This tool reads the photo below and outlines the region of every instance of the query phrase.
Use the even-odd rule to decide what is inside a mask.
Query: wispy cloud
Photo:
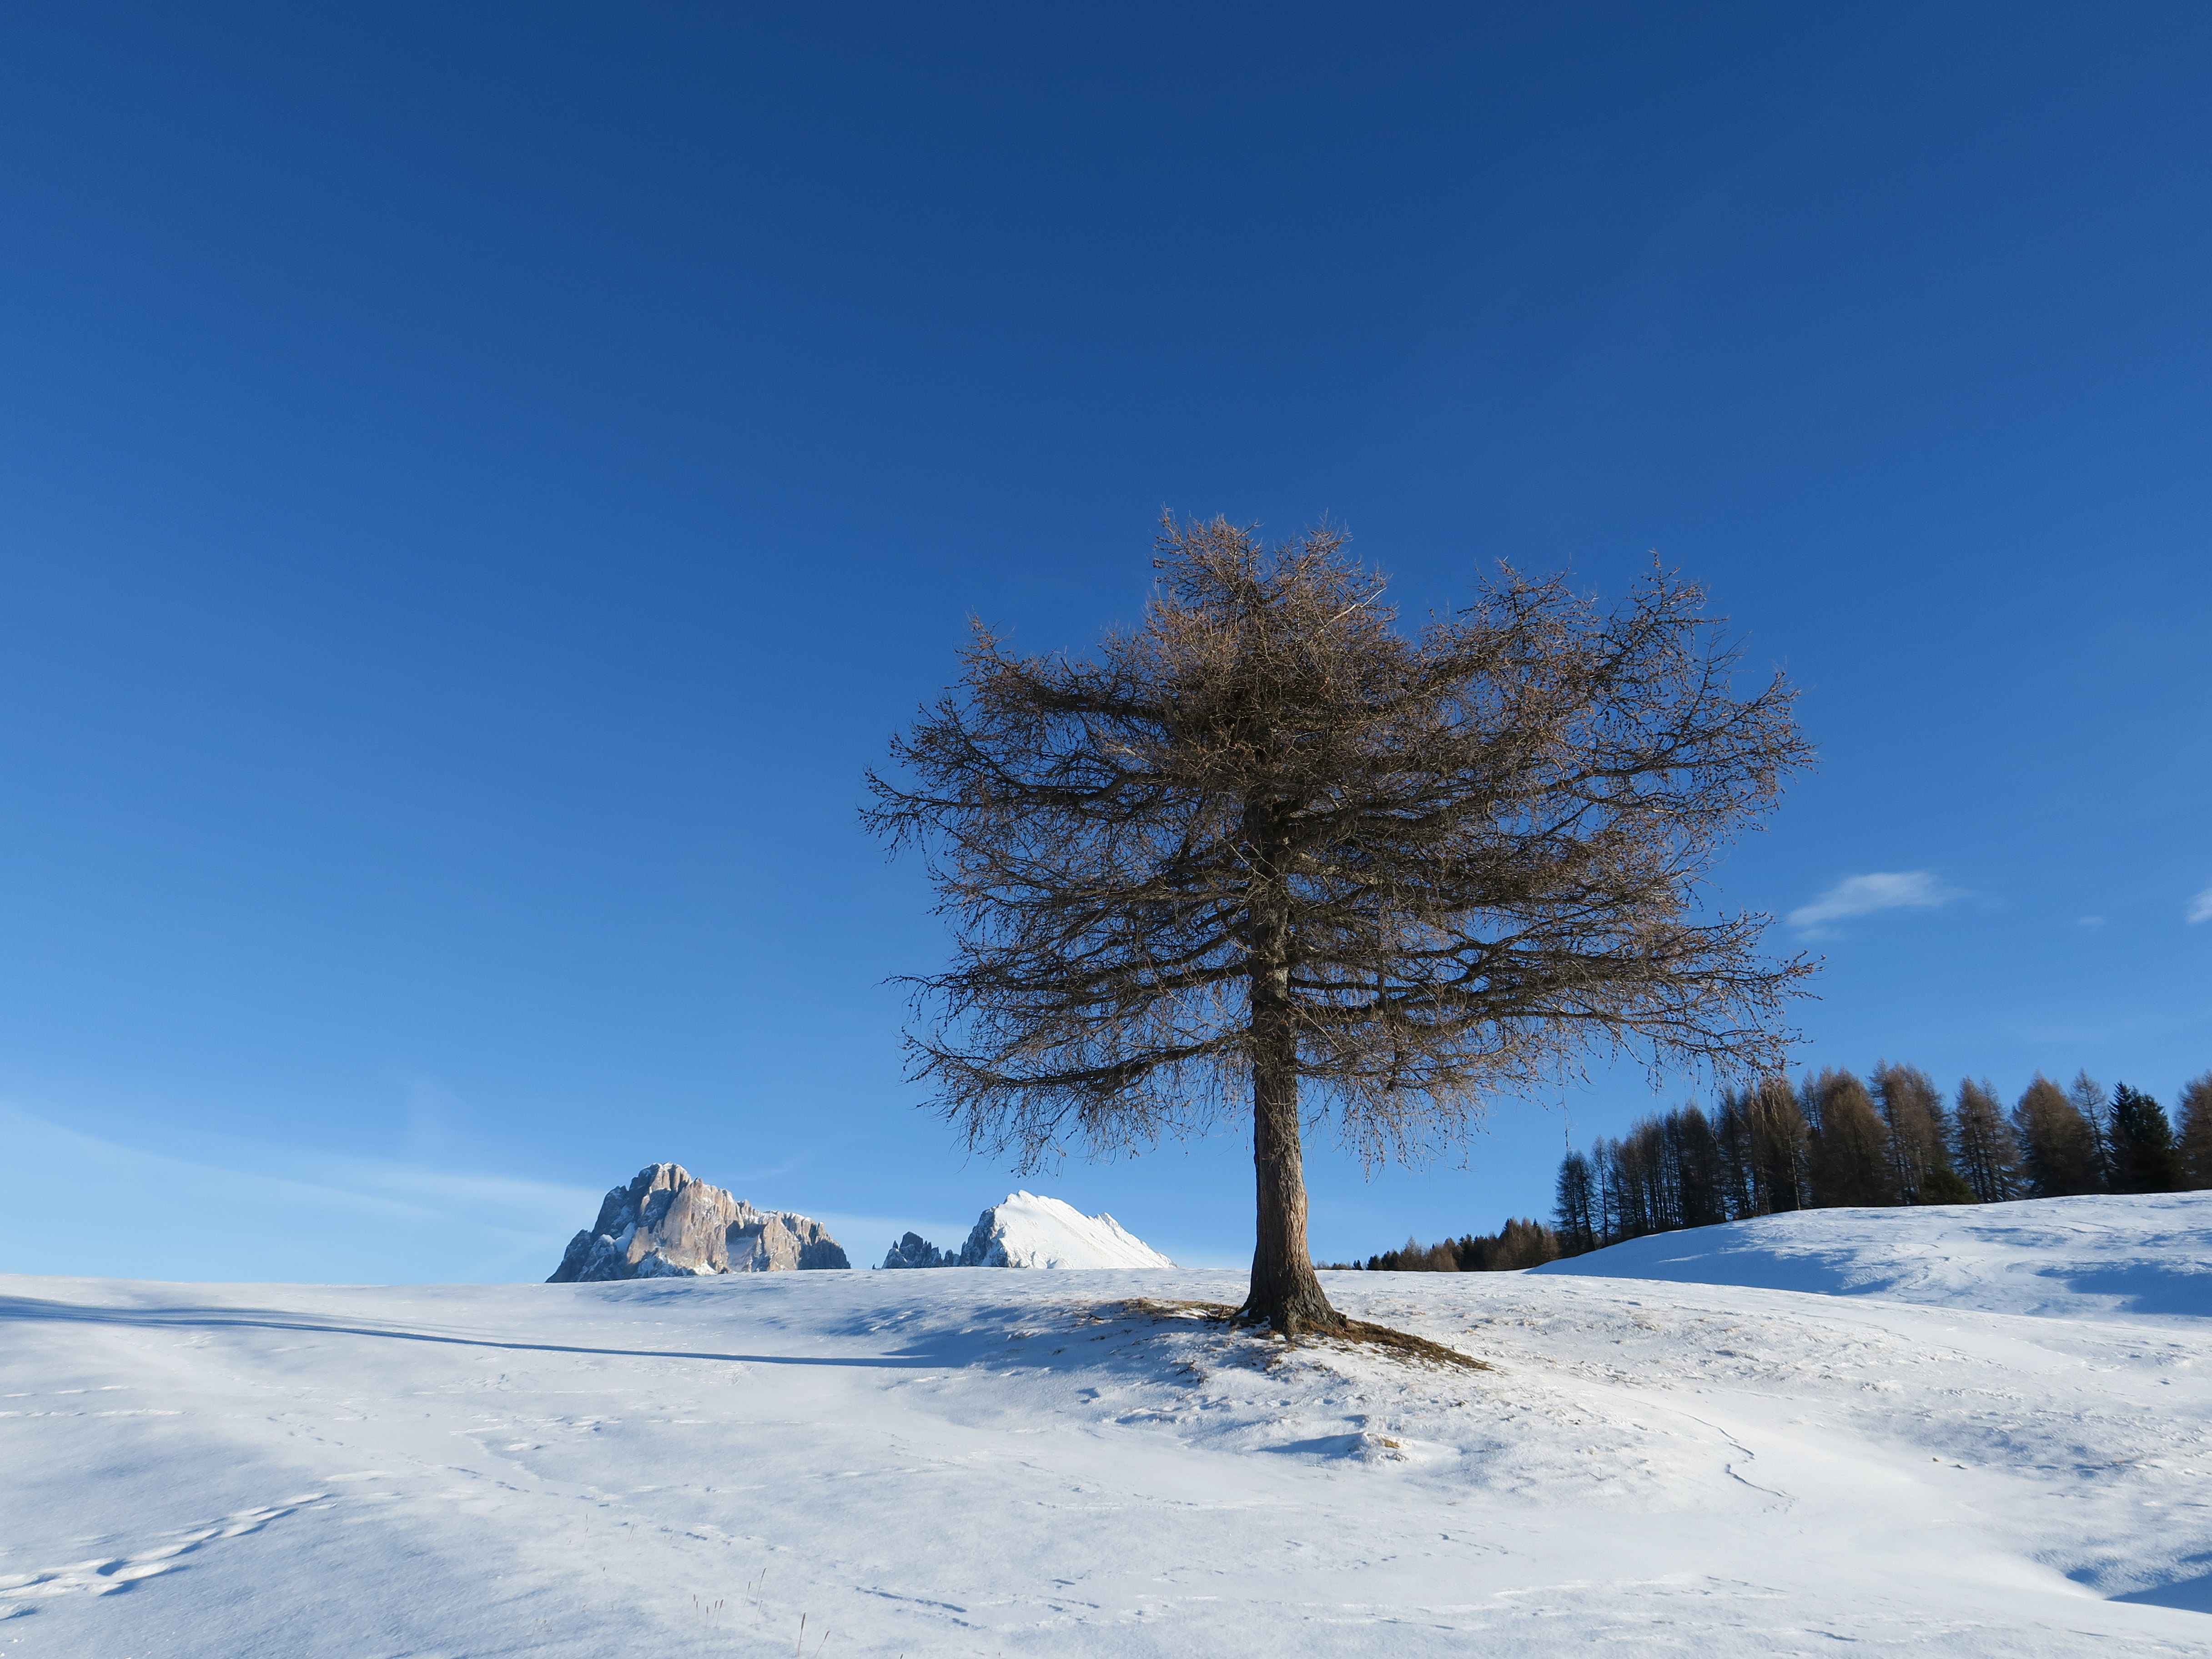
[[[2212,886],[2209,886],[2191,899],[2186,913],[2187,922],[2193,924],[2212,921]]]
[[[1831,922],[1889,909],[1902,908],[1924,909],[1938,908],[1966,896],[1962,890],[1944,886],[1930,871],[1921,871],[1857,874],[1842,879],[1811,902],[1788,912],[1787,921],[1798,928],[1814,928]]]
[[[94,1237],[64,1231],[21,1233],[0,1245],[0,1270],[194,1279],[428,1282],[537,1279],[550,1269],[568,1237],[597,1213],[599,1191],[483,1171],[198,1138],[203,1156],[187,1156],[86,1133],[0,1102],[0,1140],[22,1172],[65,1171],[100,1194],[105,1220]]]

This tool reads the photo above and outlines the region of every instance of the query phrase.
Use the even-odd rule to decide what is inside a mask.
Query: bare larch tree
[[[1491,1097],[1558,1085],[1595,1049],[1638,1052],[1650,1066],[1757,1074],[1784,1059],[1782,1002],[1809,963],[1759,956],[1765,915],[1701,913],[1697,891],[1722,847],[1771,806],[1785,774],[1808,759],[1780,675],[1747,697],[1730,687],[1737,655],[1702,614],[1700,590],[1658,570],[1615,608],[1504,568],[1468,610],[1406,635],[1382,600],[1383,578],[1355,562],[1330,529],[1273,549],[1224,520],[1181,525],[1165,519],[1158,544],[1158,584],[1139,628],[1109,633],[1092,659],[1018,656],[978,623],[959,684],[892,744],[892,770],[870,774],[869,825],[895,845],[921,843],[957,944],[949,970],[911,981],[933,1019],[908,1037],[916,1072],[975,1148],[1016,1152],[1024,1170],[1075,1150],[1111,1155],[1249,1112],[1257,1179],[1257,1237],[1246,1315],[1285,1334],[1340,1327],[1309,1259],[1301,1134],[1330,1121],[1361,1158],[1419,1161],[1464,1137]]]

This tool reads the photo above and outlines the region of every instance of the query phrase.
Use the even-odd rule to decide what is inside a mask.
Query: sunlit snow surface
[[[2212,1318],[2212,1193],[2121,1198],[2086,1197],[1975,1206],[1817,1211],[1654,1236],[1534,1271],[1540,1274],[1639,1278],[1854,1295],[1997,1312],[2160,1322],[2176,1318],[2191,1329]]]
[[[2149,1323],[2108,1304],[2081,1318],[1756,1288],[1549,1274],[1328,1276],[1339,1305],[1486,1357],[1492,1372],[1443,1371],[1104,1309],[1129,1297],[1236,1300],[1234,1273],[975,1270],[802,1273],[572,1285],[361,1289],[0,1279],[0,1656],[756,1655],[1832,1655],[1846,1650],[1963,1655],[2212,1654],[2212,1323],[2160,1300]],[[2055,1205],[1890,1217],[1914,1232],[1884,1234],[1856,1212],[1768,1223],[1780,1251],[1887,1249],[1899,1237],[1942,1252],[1959,1285],[2005,1283],[2038,1250],[2162,1281],[2212,1246],[2212,1194],[2177,1200],[2082,1200],[2057,1234]]]

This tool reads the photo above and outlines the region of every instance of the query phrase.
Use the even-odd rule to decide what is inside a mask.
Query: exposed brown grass
[[[1494,1370],[1488,1363],[1447,1346],[1382,1325],[1347,1318],[1340,1328],[1308,1332],[1291,1340],[1268,1335],[1288,1349],[1308,1346],[1347,1349],[1364,1349],[1449,1368],[1478,1370]],[[1232,1326],[1238,1323],[1241,1310],[1226,1304],[1141,1297],[1100,1305],[1085,1312],[1086,1323],[1120,1318],[1173,1321]]]
[[[1486,1362],[1445,1345],[1378,1324],[1346,1318],[1342,1332],[1322,1332],[1298,1340],[1333,1346],[1377,1350],[1447,1367],[1476,1370],[1490,1370],[1495,1369]]]

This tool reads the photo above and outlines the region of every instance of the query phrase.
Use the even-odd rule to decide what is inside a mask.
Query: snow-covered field
[[[2212,1194],[1886,1215],[1838,1212],[1729,1228],[1728,1273],[1758,1287],[1558,1274],[1329,1276],[1339,1305],[1486,1357],[1492,1371],[1423,1370],[1366,1353],[1301,1347],[1114,1305],[1132,1297],[1234,1301],[1238,1275],[1190,1271],[818,1273],[572,1285],[365,1289],[0,1278],[0,1659],[33,1656],[750,1655],[1559,1654],[1829,1655],[1843,1650],[2006,1656],[2212,1654],[2212,1308],[2185,1301],[2212,1247]],[[1771,1288],[1799,1268],[1757,1266],[1764,1228],[1771,1256],[1848,1289],[1885,1273],[1916,1302]],[[2041,1278],[2075,1287],[2033,1314],[1975,1308]],[[1717,1231],[1641,1245],[1616,1259],[1686,1261]],[[1948,1262],[1916,1278],[1883,1252]]]

